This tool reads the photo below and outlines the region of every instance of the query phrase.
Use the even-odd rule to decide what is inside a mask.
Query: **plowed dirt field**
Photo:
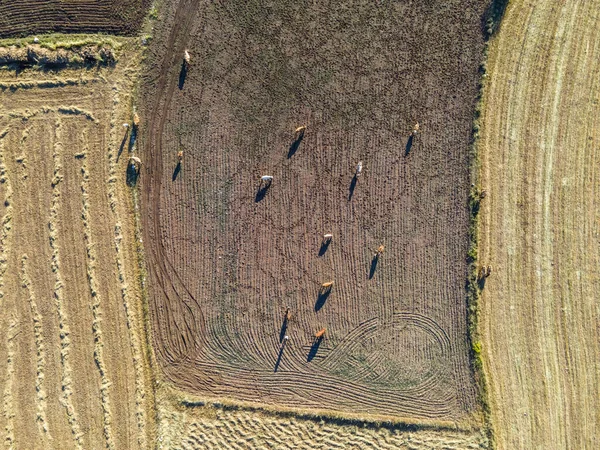
[[[0,2],[0,37],[21,36],[37,33],[59,32],[70,33],[89,33],[100,32],[104,34],[132,34],[138,30],[152,0],[5,0]]]
[[[180,388],[208,397],[226,397],[283,406],[435,420],[463,420],[476,410],[474,384],[468,358],[465,298],[469,177],[468,149],[483,46],[480,21],[486,1],[376,3],[370,2],[172,2],[161,23],[144,85],[143,212],[152,291],[150,301],[157,358],[167,378]],[[273,184],[263,192],[258,191],[260,175],[273,175]],[[304,140],[293,146],[294,128],[307,124]],[[330,280],[336,281],[329,295],[319,295],[320,284]],[[362,160],[365,165],[360,179],[353,178],[355,165]],[[329,247],[321,247],[322,235],[331,232],[334,237]],[[323,341],[315,341],[313,334],[324,326],[328,330]],[[181,63],[185,48],[192,54],[189,69]],[[407,138],[418,120],[421,131],[414,139]],[[375,249],[383,243],[386,253],[374,260]],[[183,151],[183,161],[178,165],[178,151]],[[291,320],[283,321],[289,307]],[[284,335],[290,339],[282,349]]]
[[[151,442],[151,394],[142,317],[131,195],[125,184],[126,153],[119,161],[119,150],[124,134],[122,123],[131,118],[131,92],[133,81],[130,65],[118,63],[113,69],[64,70],[57,73],[35,69],[15,73],[4,68],[0,72],[0,282],[0,391],[2,395],[0,421],[0,440],[9,448],[47,449],[58,448],[146,448]],[[140,63],[134,52],[125,52],[124,61]]]
[[[499,449],[600,449],[600,359],[599,292],[600,174],[600,1],[553,2],[548,1],[511,1],[498,34],[490,46],[482,140],[482,185],[489,193],[482,205],[481,261],[492,266],[494,270],[483,291],[483,332],[486,367],[490,380],[493,421]]]

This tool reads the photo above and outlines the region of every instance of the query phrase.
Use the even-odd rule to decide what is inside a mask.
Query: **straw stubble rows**
[[[127,153],[117,158],[123,131],[120,123],[129,119],[132,78],[124,66],[113,68],[74,72],[69,69],[53,74],[33,69],[22,72],[16,80],[7,73],[0,79],[2,112],[0,116],[0,189],[2,222],[0,272],[0,299],[3,312],[0,328],[5,343],[0,352],[0,391],[3,395],[0,431],[7,446],[18,448],[91,448],[101,444],[107,448],[144,447],[148,444],[148,402],[152,393],[148,386],[149,376],[137,275],[131,197],[123,182]]]

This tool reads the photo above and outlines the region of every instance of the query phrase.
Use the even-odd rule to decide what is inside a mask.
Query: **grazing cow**
[[[326,328],[322,328],[322,329],[315,333],[315,338],[318,339],[322,339],[324,336],[326,332]]]
[[[295,129],[295,136],[294,140],[297,141],[303,138],[306,128],[306,126],[300,126]]]
[[[355,175],[357,178],[361,175],[363,167],[363,165],[362,161],[359,161],[356,167]]]
[[[412,133],[413,136],[416,136],[418,134],[419,130],[419,123],[417,122],[414,127]]]

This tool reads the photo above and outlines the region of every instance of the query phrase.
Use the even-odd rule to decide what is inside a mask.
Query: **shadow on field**
[[[374,275],[375,274],[379,259],[379,254],[377,254],[372,258],[369,274],[369,279],[372,279]]]
[[[182,64],[180,71],[178,85],[179,89],[182,90],[184,86],[187,75],[188,70],[187,65],[184,60]]]
[[[255,203],[257,203],[263,200],[269,188],[270,184],[263,185],[261,184],[258,189],[255,198]]]
[[[175,181],[177,178],[181,170],[181,162],[178,162],[178,163],[175,168],[172,177],[172,181]]]
[[[131,128],[131,132],[130,137],[128,148],[128,152],[132,152],[136,142],[137,137],[138,127],[138,126],[134,124]]]
[[[279,351],[278,355],[274,368],[274,372],[277,372],[279,368],[284,350],[285,346],[281,346]]]
[[[139,177],[139,172],[133,164],[127,164],[126,175],[126,184],[130,187],[134,187],[137,183],[137,181]]]
[[[349,195],[348,200],[350,201],[352,198],[353,197],[357,182],[358,179],[356,175],[353,176],[349,189]]]
[[[327,291],[323,291],[319,292],[315,305],[314,309],[315,311],[319,311],[324,305],[331,293],[331,290],[325,290]]]
[[[295,154],[299,147],[304,137],[304,133],[301,133],[297,139],[293,142],[292,143],[289,148],[287,158],[289,159]]]
[[[318,256],[323,256],[327,251],[331,242],[331,240],[326,240],[321,243],[321,246],[319,250]]]
[[[485,287],[487,277],[482,277],[477,280],[477,283],[480,290],[483,290]]]
[[[311,362],[314,359],[323,340],[323,336],[319,338],[315,339],[309,351],[307,358],[307,362]]]
[[[409,156],[411,150],[413,145],[414,135],[410,135],[410,136],[408,139],[405,149],[405,157]]]
[[[288,326],[288,321],[287,314],[284,318],[280,331],[279,340],[280,343],[282,343],[286,334]]]
[[[127,139],[129,130],[128,127],[125,131],[125,133],[121,143],[120,146],[117,156],[116,161],[119,162],[120,157],[123,152]]]
[[[482,17],[482,29],[487,40],[498,30],[509,2],[509,0],[492,0]]]

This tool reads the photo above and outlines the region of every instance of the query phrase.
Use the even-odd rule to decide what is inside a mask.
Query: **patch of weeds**
[[[158,9],[156,5],[154,5],[150,10],[148,15],[150,19],[155,20],[159,19],[158,18]]]
[[[471,182],[471,188],[468,199],[468,207],[470,216],[468,232],[469,243],[466,258],[468,268],[466,284],[466,296],[468,327],[468,336],[470,347],[470,358],[473,374],[478,387],[478,401],[481,406],[484,420],[484,431],[486,435],[491,449],[495,449],[495,440],[491,422],[491,410],[489,402],[488,382],[484,371],[482,355],[482,345],[479,328],[481,289],[478,279],[479,215],[482,197],[482,191],[479,185],[480,164],[479,153],[479,145],[481,113],[484,106],[483,92],[486,75],[487,44],[483,56],[484,61],[480,66],[479,71],[481,78],[473,119],[471,142],[469,154],[470,160]],[[496,0],[492,4],[499,8],[504,5],[502,10],[494,10],[495,20],[499,21],[507,4],[506,0]]]
[[[493,0],[485,12],[483,16],[483,22],[484,34],[487,40],[497,31],[501,23],[503,16],[508,5],[509,0]]]

